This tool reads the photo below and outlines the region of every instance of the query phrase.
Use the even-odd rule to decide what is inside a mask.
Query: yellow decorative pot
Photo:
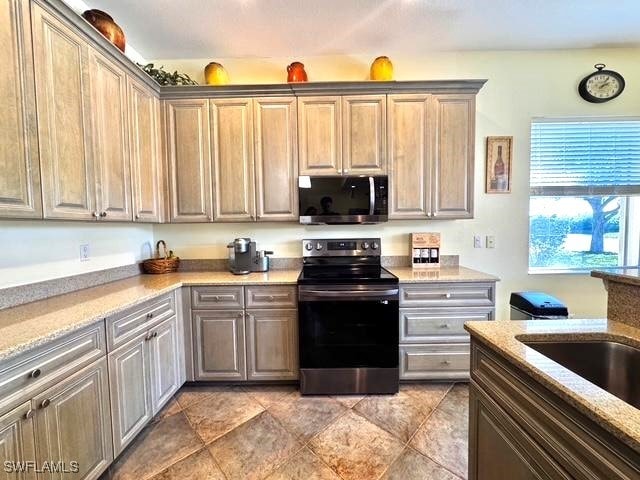
[[[208,85],[227,85],[229,82],[228,74],[222,65],[215,62],[211,62],[204,68],[205,80]]]
[[[371,80],[384,81],[388,81],[393,80],[393,65],[389,58],[385,56],[380,56],[375,59],[372,64],[370,70],[370,76]]]

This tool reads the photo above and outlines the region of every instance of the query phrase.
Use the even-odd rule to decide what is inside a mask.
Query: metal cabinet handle
[[[38,369],[34,369],[29,375],[30,378],[38,378],[41,374],[41,370],[37,368]]]
[[[29,409],[24,415],[24,418],[27,419],[28,419],[32,418],[34,414],[34,410],[30,408]]]
[[[444,360],[440,362],[441,365],[445,365],[446,366],[451,364],[452,363],[448,360]]]
[[[244,317],[244,313],[239,313],[237,316],[238,319],[242,319]]]
[[[104,211],[100,213],[100,217],[103,218],[107,216],[107,212],[105,211]]]
[[[136,214],[134,218],[137,220],[141,219],[140,218],[140,215],[138,214]]]
[[[215,297],[214,295],[214,301],[220,301],[220,297],[216,295]]]
[[[150,312],[146,314],[146,318],[149,319],[153,318],[153,314],[154,313]]]
[[[440,328],[447,329],[449,328],[449,325],[445,323],[444,323],[440,325]]]
[[[144,339],[146,342],[150,341],[153,337],[153,335],[150,331],[145,337]]]
[[[152,336],[152,338],[157,338],[158,334],[158,333],[159,332],[155,331]]]
[[[267,298],[269,302],[273,302],[275,299],[276,298],[272,295],[269,295]]]
[[[94,212],[96,211],[92,212],[91,213],[92,217],[97,218],[98,218],[99,214],[98,216],[98,212]]]
[[[50,399],[47,398],[43,400],[41,404],[41,408],[45,408],[49,406],[51,402]]]
[[[445,298],[449,299],[452,296],[451,293],[448,293],[444,294]]]

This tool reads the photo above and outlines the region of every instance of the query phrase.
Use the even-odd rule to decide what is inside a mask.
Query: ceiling
[[[108,11],[125,31],[129,43],[146,59],[253,57],[287,57],[338,54],[412,54],[431,51],[488,50],[516,50],[640,46],[640,0],[306,0],[83,0],[90,6]]]

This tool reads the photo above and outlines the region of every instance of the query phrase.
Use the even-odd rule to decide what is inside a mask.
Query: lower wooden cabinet
[[[0,465],[5,473],[2,478],[8,480],[31,480],[36,478],[35,472],[31,471],[18,473],[15,469],[21,462],[33,461],[35,458],[34,413],[31,401],[28,401],[6,413],[0,417]]]
[[[246,380],[245,351],[244,312],[240,310],[203,311],[193,311],[193,335],[195,376],[196,380]]]
[[[98,478],[113,460],[112,437],[110,419],[108,374],[106,360],[102,358],[74,375],[61,381],[32,400],[36,409],[36,445],[38,463],[63,461],[67,469],[73,470],[77,467],[77,472],[65,475],[65,478],[88,480]],[[38,478],[63,478],[63,476],[59,474],[43,474]]]
[[[179,323],[175,315],[154,328],[149,347],[152,410],[154,415],[169,401],[181,385],[180,367],[183,363],[179,360],[184,354],[178,333],[179,329]]]
[[[247,380],[294,380],[298,378],[298,356],[297,311],[293,310],[248,310],[246,316],[247,344]]]

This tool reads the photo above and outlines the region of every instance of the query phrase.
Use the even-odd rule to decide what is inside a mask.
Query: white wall
[[[46,221],[0,221],[0,288],[19,285],[131,264],[150,256],[150,250],[153,239],[152,225],[103,224]],[[80,262],[80,244],[88,244],[90,248],[90,260]]]
[[[381,235],[384,254],[408,254],[407,234],[414,231],[438,231],[442,233],[443,254],[459,254],[463,265],[498,275],[502,280],[498,285],[498,317],[507,318],[509,292],[536,289],[551,292],[566,302],[575,317],[601,317],[606,315],[606,294],[601,282],[586,275],[527,275],[529,127],[533,116],[602,115],[640,115],[640,49],[567,50],[566,51],[431,53],[422,57],[393,57],[396,80],[485,78],[489,80],[477,97],[476,169],[475,184],[475,220],[394,222],[375,226],[323,227],[304,227],[294,224],[163,225],[154,227],[155,239],[163,238],[182,258],[225,258],[227,243],[237,236],[250,236],[259,242],[259,248],[275,250],[277,256],[300,255],[300,238],[311,237]],[[157,60],[157,64],[188,73],[203,83],[202,69],[210,60],[220,61],[227,69],[233,83],[261,83],[282,82],[286,80],[285,66],[293,60],[303,61],[311,81],[348,80],[365,80],[372,58],[353,56],[287,59],[247,59]],[[514,136],[513,189],[510,195],[488,195],[484,193],[484,162],[485,136],[510,135]],[[627,89],[617,100],[601,105],[585,103],[576,92],[577,83],[598,61],[619,72],[627,79]],[[495,250],[473,248],[472,236],[476,233],[496,235]]]

